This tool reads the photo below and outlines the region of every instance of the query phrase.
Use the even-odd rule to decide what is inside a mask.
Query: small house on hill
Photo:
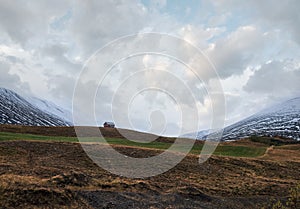
[[[112,122],[104,122],[103,126],[106,127],[110,128],[114,128],[115,126],[116,125]]]

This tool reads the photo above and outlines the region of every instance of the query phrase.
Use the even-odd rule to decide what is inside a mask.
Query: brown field
[[[271,204],[279,200],[283,202],[287,200],[289,193],[289,189],[295,187],[300,181],[300,144],[295,144],[269,147],[264,155],[256,158],[214,156],[200,166],[198,162],[198,156],[190,154],[177,166],[165,173],[157,176],[143,179],[131,179],[114,175],[95,165],[84,152],[79,143],[61,142],[50,142],[13,140],[13,141],[0,141],[0,208],[146,208],[226,208],[230,209],[239,208],[271,208]],[[8,126],[0,126],[0,131],[37,134],[52,136],[73,136],[74,132],[73,128],[51,128]],[[119,151],[127,155],[136,157],[151,156],[158,154],[159,150],[116,145],[112,145]],[[243,140],[238,142],[225,142],[235,146],[241,145],[258,147],[266,145],[248,140]],[[106,136],[118,137],[118,133],[113,129],[106,129]],[[160,140],[167,141],[172,139],[162,137]]]

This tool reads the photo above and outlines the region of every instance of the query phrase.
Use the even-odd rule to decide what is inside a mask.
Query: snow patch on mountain
[[[61,118],[70,123],[71,123],[72,119],[72,115],[71,111],[65,109],[60,107],[52,102],[35,97],[27,96],[26,95],[25,99],[38,108],[43,111],[49,114],[52,114]]]
[[[299,140],[300,138],[300,132],[299,128],[300,124],[300,97],[297,97],[265,109],[251,116],[232,125],[227,127],[224,129],[223,138],[224,140],[237,139],[247,137],[252,135],[265,136],[277,136]]]
[[[48,111],[44,111],[43,108],[39,107],[31,101],[26,100],[25,98],[14,92],[10,90],[4,88],[0,88],[0,124],[14,124],[34,126],[68,126],[72,125],[70,122],[58,116],[54,113],[50,113],[51,109],[49,104],[48,106],[49,107]]]
[[[223,132],[222,140],[235,140],[255,135],[256,136],[268,136],[272,137],[276,136],[298,140],[300,140],[300,97],[297,97],[278,104],[265,109],[249,117],[231,125],[226,127]],[[197,135],[196,139],[202,139],[204,140],[211,136],[208,130],[200,131],[201,132],[182,135],[188,138],[193,138]]]

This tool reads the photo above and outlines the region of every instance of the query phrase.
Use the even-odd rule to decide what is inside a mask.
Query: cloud
[[[261,1],[255,0],[257,1],[249,1],[250,6],[254,7],[258,15],[259,20],[266,24],[266,26],[276,29],[281,30],[282,34],[286,34],[290,35],[292,39],[300,45],[300,36],[299,38],[300,30],[299,26],[300,24],[300,13],[299,15],[300,2],[296,0],[290,0],[273,3],[275,2],[271,0]]]
[[[134,0],[125,2],[126,1],[114,1],[111,0],[107,1],[77,1],[72,6],[72,19],[69,28],[75,42],[84,52],[89,53],[93,52],[99,48],[103,47],[103,45],[117,38],[139,32],[144,28],[151,19],[146,8],[137,1]]]
[[[179,36],[180,37],[201,49],[202,50],[206,49],[209,47],[209,43],[208,41],[216,36],[220,35],[223,31],[224,33],[224,28],[215,27],[207,28],[206,28],[202,26],[197,26],[189,24],[187,24],[180,28],[178,32]]]
[[[255,72],[249,79],[247,83],[244,87],[245,91],[254,93],[259,94],[265,94],[276,98],[285,97],[290,97],[299,94],[300,69],[299,64],[297,65],[290,61],[273,61],[263,65],[257,70]]]
[[[263,1],[257,0],[248,1],[228,0],[221,0],[217,1],[213,1],[214,8],[217,12],[217,16],[222,17],[224,13],[230,14],[226,16],[225,25],[231,25],[231,27],[238,27],[238,25],[251,23],[260,26],[261,29],[266,31],[279,30],[282,36],[283,37],[292,38],[296,43],[300,44],[300,39],[299,35],[300,31],[298,25],[300,25],[300,15],[298,9],[300,6],[300,2],[297,0],[291,0],[276,2],[273,0],[267,0]]]
[[[24,46],[29,41],[33,39],[38,39],[46,37],[48,34],[48,26],[52,18],[58,15],[62,15],[68,5],[68,1],[60,1],[56,0],[51,2],[43,1],[32,1],[28,2],[20,0],[18,1],[1,0],[0,3],[1,4],[0,11],[0,31],[8,36],[12,41],[20,44]]]
[[[0,75],[1,73],[0,82],[0,87],[8,88],[17,92],[21,92],[21,89],[24,94],[24,92],[28,93],[30,92],[30,88],[28,83],[24,82],[22,82],[19,76],[10,72],[10,67],[12,64],[11,62],[0,59]]]
[[[51,74],[60,75],[73,76],[75,72],[75,74],[79,73],[82,67],[82,64],[74,59],[72,57],[68,56],[69,52],[69,46],[64,44],[59,44],[55,43],[57,44],[47,44],[42,47],[40,47],[38,51],[33,54],[40,58],[40,62],[42,62],[45,68],[51,68],[52,70]]]
[[[120,113],[124,113],[126,96],[145,85],[159,86],[175,93],[184,111],[188,112],[193,102],[191,96],[195,97],[202,128],[208,128],[212,110],[207,91],[213,91],[218,84],[216,75],[212,73],[210,61],[197,57],[197,49],[202,50],[214,64],[223,84],[228,106],[227,121],[235,121],[259,109],[259,104],[268,104],[280,98],[300,94],[296,86],[299,81],[300,31],[299,0],[288,0],[283,2],[265,1],[247,1],[223,0],[197,3],[180,1],[178,5],[169,1],[153,1],[149,3],[137,0],[126,1],[118,0],[98,1],[94,0],[80,1],[61,0],[47,1],[28,1],[20,0],[14,1],[0,0],[0,61],[1,85],[18,91],[24,90],[66,106],[70,107],[74,88],[78,77],[85,62],[95,51],[117,38],[139,32],[140,36],[129,43],[124,42],[119,49],[107,50],[92,66],[101,69],[84,75],[84,79],[78,84],[82,89],[79,94],[83,107],[88,107],[95,101],[84,101],[90,90],[98,87],[98,79],[115,63],[111,62],[111,58],[121,59],[133,52],[152,51],[177,57],[180,61],[159,55],[143,55],[126,59],[114,67],[111,75],[107,76],[107,81],[102,87],[104,91],[96,100],[99,113],[99,121],[110,117],[106,110],[110,107],[115,90],[123,80],[138,70],[146,68],[154,68],[176,76],[178,80],[160,72],[144,74],[139,80],[123,89],[124,93],[116,100]],[[170,106],[166,98],[158,94],[150,93],[140,97],[136,103],[138,113],[133,118],[140,128],[148,127],[148,123],[141,124],[148,115],[144,113],[144,107],[149,104],[154,110]],[[192,48],[187,44],[170,38],[150,39],[145,43],[140,43],[142,32],[154,32],[171,34],[187,41],[197,48]],[[174,116],[174,112],[163,112],[169,128],[175,131],[182,126]],[[198,77],[179,62],[183,61],[195,70]],[[217,112],[222,110],[222,101],[217,99],[215,103]],[[190,92],[183,90],[185,86],[190,88]],[[153,119],[161,120],[160,114]]]
[[[224,78],[229,77],[235,74],[242,74],[245,69],[249,66],[260,62],[264,58],[263,54],[268,43],[268,39],[260,30],[253,26],[244,26],[237,28],[237,30],[231,33],[226,37],[217,41],[213,45],[213,47],[207,50],[208,57],[210,58],[215,65],[220,77]]]

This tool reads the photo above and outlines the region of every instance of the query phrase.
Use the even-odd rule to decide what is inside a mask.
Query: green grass
[[[256,157],[264,154],[267,147],[260,147],[240,146],[220,145],[215,149],[214,155],[224,156],[247,157]],[[78,139],[75,137],[60,137],[46,136],[27,134],[0,132],[0,141],[17,140],[32,140],[45,141],[68,142],[78,142]],[[164,150],[169,148],[173,144],[164,142],[138,143],[129,140],[117,138],[106,138],[106,140],[109,144],[118,145],[122,145],[135,147],[139,147],[159,149]],[[203,144],[195,144],[190,153],[195,154],[199,154],[203,148]],[[90,142],[95,142],[99,141],[99,138],[88,137],[83,141]]]
[[[267,147],[260,147],[240,146],[222,145],[218,145],[220,146],[217,146],[213,154],[213,155],[224,156],[244,157],[257,157],[263,155],[265,152]],[[203,145],[194,145],[194,146],[190,153],[195,154],[200,154],[200,153],[202,149]]]
[[[256,157],[260,156],[264,154],[266,150],[266,147],[258,147],[240,146],[231,146],[227,145],[229,146],[219,146],[217,147],[215,153],[214,151],[214,155],[228,156],[243,157]]]
[[[77,138],[75,137],[53,137],[37,135],[29,134],[10,133],[6,132],[0,132],[0,141],[18,140],[32,140],[49,141],[66,142],[78,142]]]

